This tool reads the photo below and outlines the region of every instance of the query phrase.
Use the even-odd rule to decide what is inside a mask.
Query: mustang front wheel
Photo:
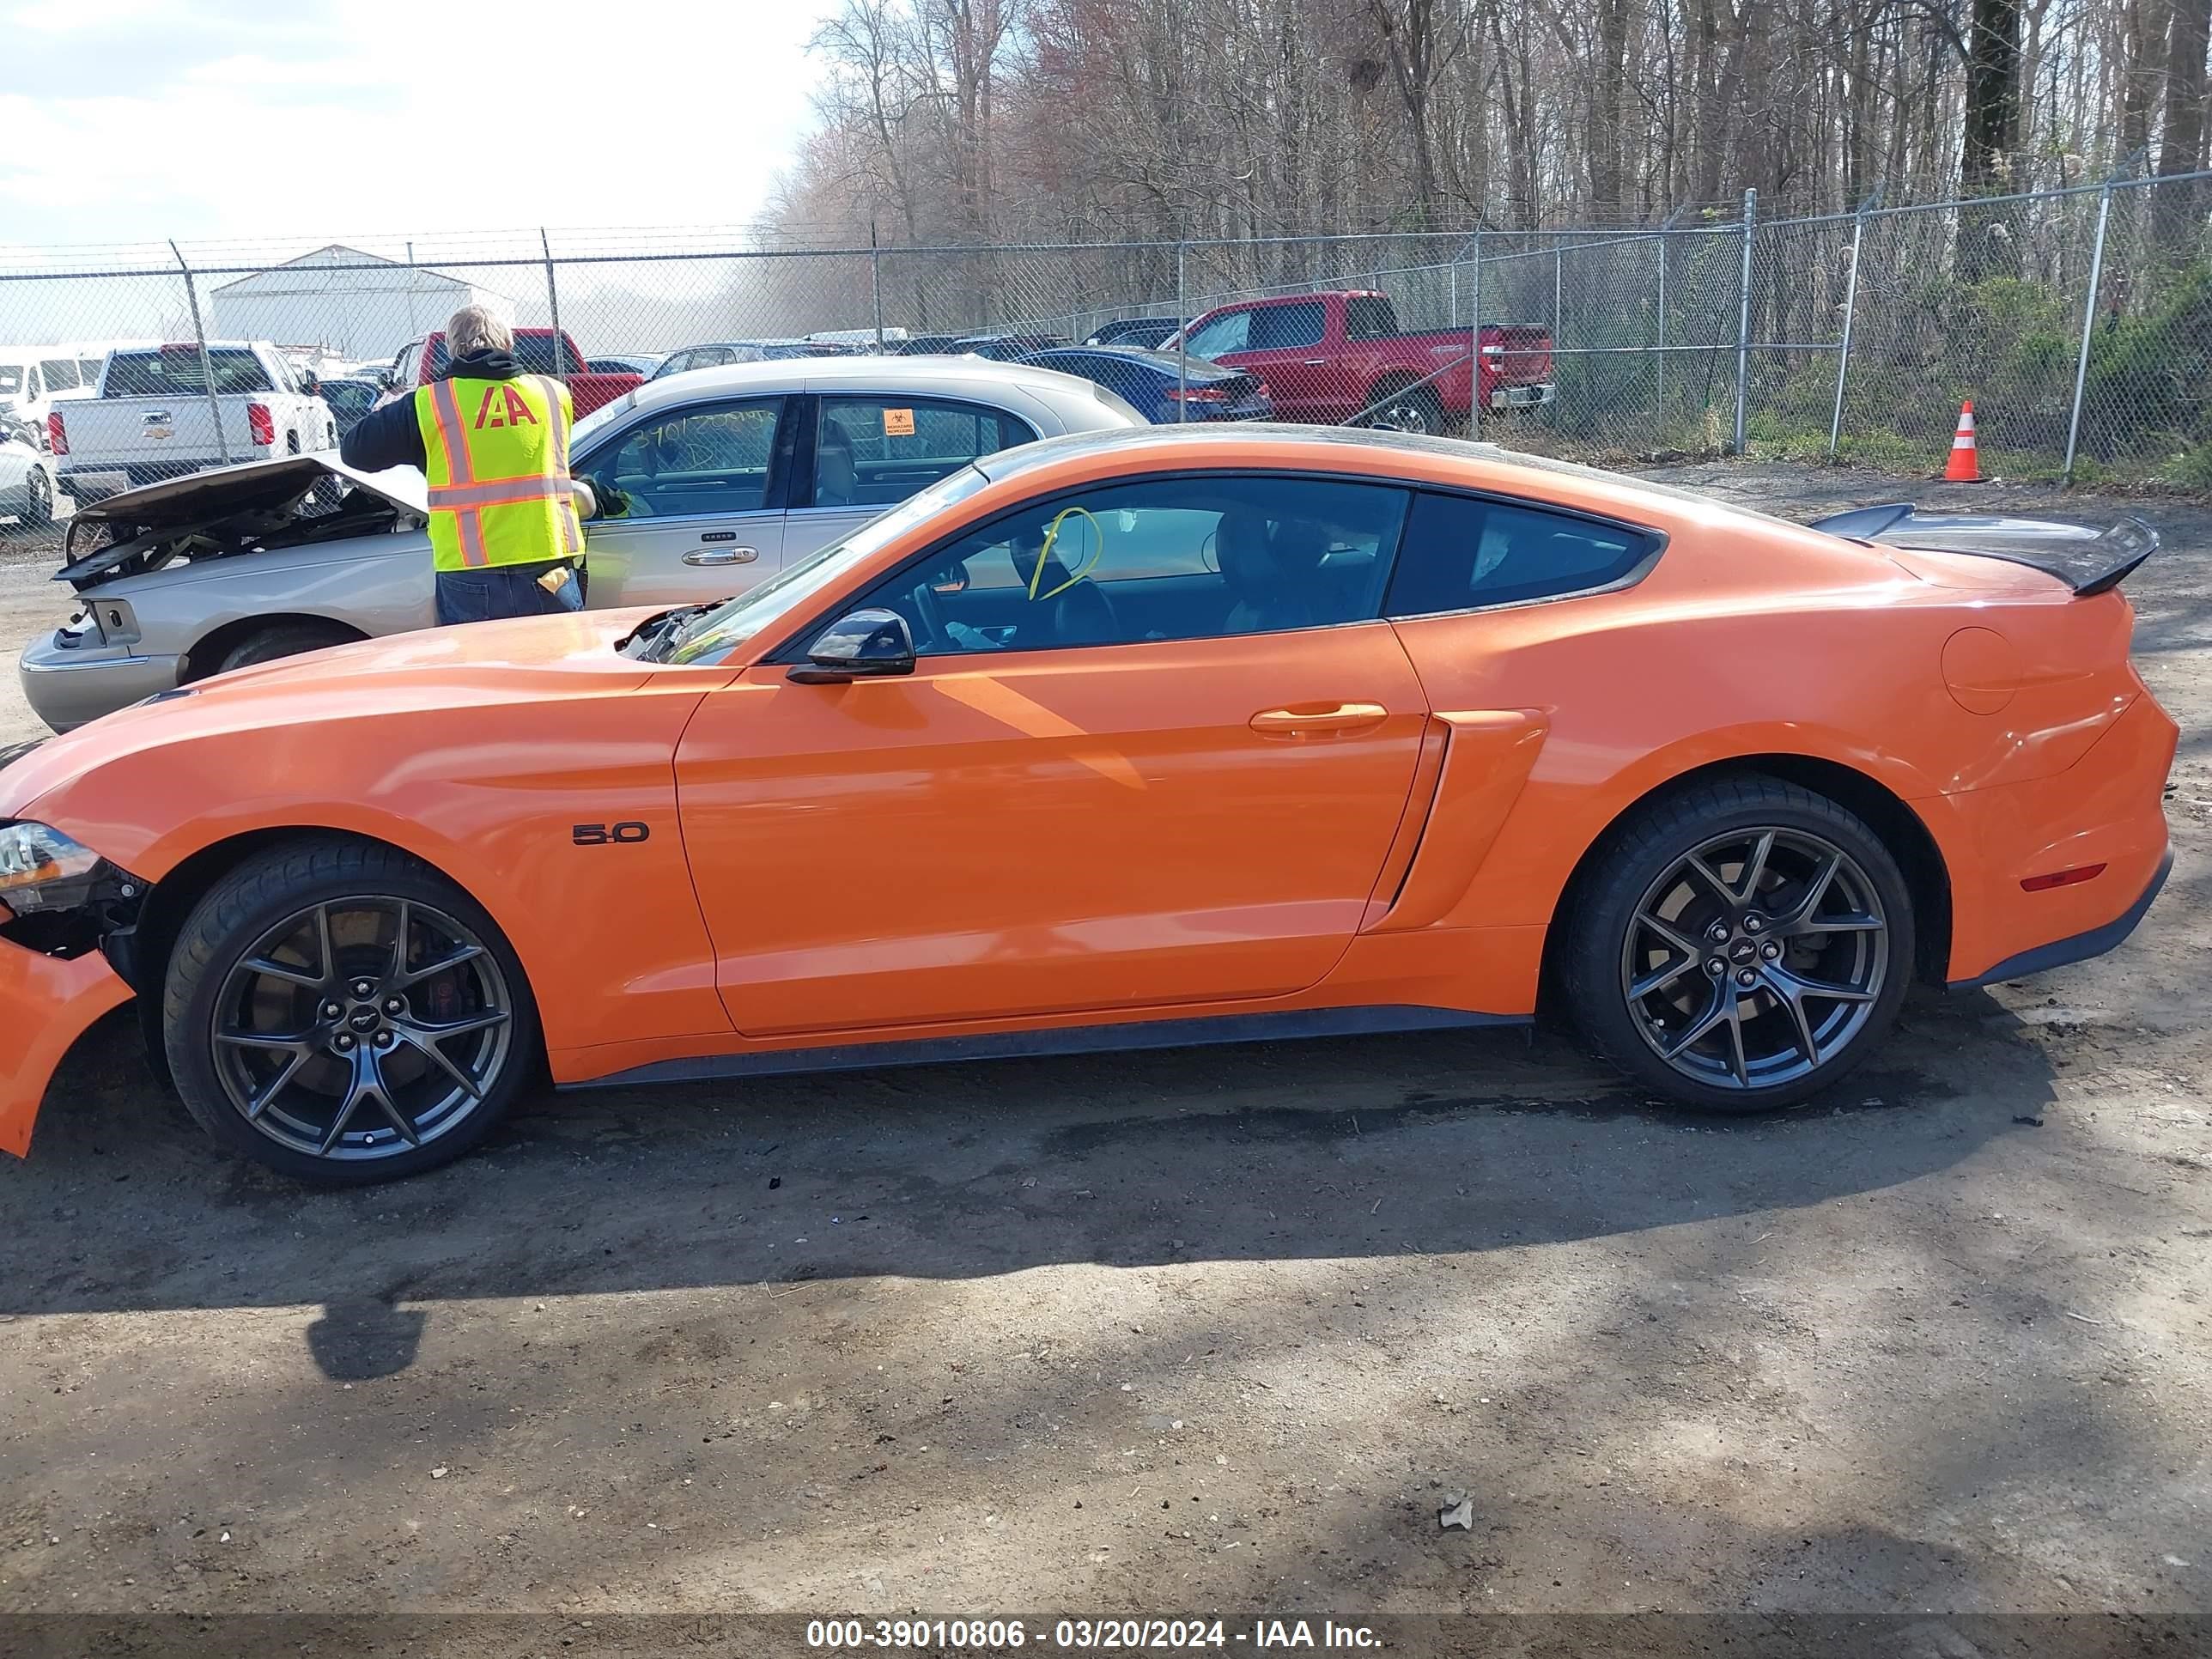
[[[349,1183],[393,1178],[449,1161],[481,1140],[511,1104],[530,1071],[536,1045],[536,1019],[518,962],[481,907],[427,867],[388,848],[318,841],[274,851],[245,865],[208,893],[186,924],[172,958],[164,1006],[164,1044],[180,1092],[196,1120],[222,1142],[284,1173],[320,1182]]]
[[[1629,825],[1584,893],[1570,943],[1565,976],[1576,1015],[1593,1044],[1626,1071],[1674,1100],[1704,1109],[1745,1112],[1794,1103],[1833,1081],[1865,1055],[1893,1021],[1911,976],[1914,939],[1910,898],[1893,859],[1867,824],[1831,799],[1769,779],[1747,778],[1709,783],[1666,802]]]

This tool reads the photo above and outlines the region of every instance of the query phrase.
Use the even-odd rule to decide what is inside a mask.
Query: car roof
[[[978,358],[882,356],[832,356],[776,360],[684,371],[647,382],[632,394],[640,410],[716,393],[781,392],[841,388],[921,394],[996,385],[1036,392],[1092,393],[1091,382],[1051,369]]]
[[[1716,514],[1802,530],[1802,526],[1683,488],[1581,465],[1510,451],[1493,444],[1378,428],[1278,423],[1209,422],[1087,431],[1046,439],[981,458],[974,465],[994,483],[1083,457],[1155,448],[1160,466],[1281,465],[1318,471],[1330,471],[1333,459],[1361,451],[1369,461],[1397,456],[1410,463],[1407,481],[1442,481],[1492,489],[1510,480],[1539,498],[1560,492],[1576,498],[1607,500],[1618,512],[1633,514],[1639,505],[1658,508],[1664,517],[1680,517],[1686,507],[1705,518]],[[1240,452],[1232,460],[1218,453]]]

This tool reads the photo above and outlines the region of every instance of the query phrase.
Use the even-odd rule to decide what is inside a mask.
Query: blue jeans
[[[507,618],[571,612],[582,609],[583,593],[580,576],[572,578],[556,593],[549,593],[538,585],[538,575],[508,568],[436,572],[436,621],[441,626]]]

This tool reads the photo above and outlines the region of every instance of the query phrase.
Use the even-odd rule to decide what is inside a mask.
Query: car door
[[[657,408],[574,460],[572,471],[616,489],[601,495],[618,504],[616,513],[586,523],[586,592],[593,608],[684,604],[736,595],[778,570],[785,556],[784,517],[790,461],[786,398],[773,396],[709,400]]]
[[[1326,350],[1327,301],[1317,298],[1254,307],[1244,349],[1218,358],[1222,364],[1244,369],[1267,382],[1277,415],[1285,419],[1329,423],[1353,412],[1357,404],[1357,391],[1339,382],[1344,378]]]
[[[724,1000],[738,1030],[757,1036],[1248,1001],[1300,992],[1327,975],[1358,929],[1407,800],[1427,711],[1420,684],[1379,603],[1407,501],[1395,487],[1285,476],[1182,477],[1102,486],[1024,507],[914,562],[870,592],[828,607],[773,657],[705,698],[677,754],[680,811]],[[896,610],[916,633],[919,662],[911,676],[811,685],[787,678],[817,628],[866,605]]]
[[[1005,410],[958,398],[890,393],[824,392],[808,398],[811,409],[798,450],[798,474],[787,527],[787,555],[792,561],[838,541],[877,514],[982,456],[1038,438],[1029,422]]]

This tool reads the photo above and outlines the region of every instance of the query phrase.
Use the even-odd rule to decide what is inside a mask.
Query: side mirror
[[[809,665],[794,667],[787,677],[792,683],[805,684],[844,684],[856,678],[912,674],[917,663],[909,626],[902,617],[889,610],[871,607],[850,613],[817,635],[808,648]]]
[[[320,396],[322,389],[322,384],[319,376],[311,372],[302,376],[300,388],[305,396]]]

